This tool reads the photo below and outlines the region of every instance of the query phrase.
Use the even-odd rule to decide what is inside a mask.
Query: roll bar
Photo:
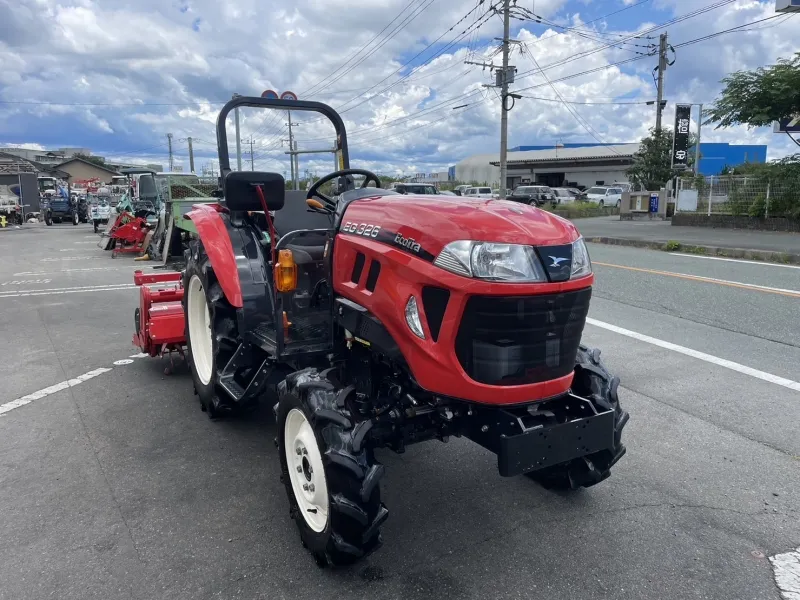
[[[266,108],[296,111],[317,112],[322,114],[328,118],[334,126],[339,142],[338,146],[341,152],[343,169],[349,169],[349,155],[345,127],[341,116],[331,107],[323,103],[313,101],[273,99],[254,97],[239,96],[229,101],[222,107],[217,120],[217,138],[221,180],[223,185],[227,174],[231,172],[227,138],[226,123],[227,117],[232,110],[239,107],[262,107]]]

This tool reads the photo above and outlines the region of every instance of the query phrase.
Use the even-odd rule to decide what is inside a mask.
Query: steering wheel
[[[377,175],[369,171],[361,169],[346,169],[331,173],[314,183],[307,193],[306,202],[313,208],[320,208],[312,205],[309,201],[313,200],[315,196],[323,200],[328,209],[333,209],[337,205],[335,201],[320,192],[319,188],[326,183],[337,178],[349,175],[363,175],[365,178],[359,189],[367,188],[370,181],[375,183],[377,188],[381,188],[381,183]]]

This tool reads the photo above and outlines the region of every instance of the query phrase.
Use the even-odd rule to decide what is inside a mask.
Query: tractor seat
[[[306,203],[306,193],[302,191],[286,191],[284,206],[279,210],[275,211],[273,219],[274,226],[279,238],[293,231],[313,229],[331,229],[331,218],[327,215],[310,212]],[[292,251],[298,264],[321,261],[324,253],[324,248],[327,238],[327,232],[320,232],[294,238],[286,247]]]

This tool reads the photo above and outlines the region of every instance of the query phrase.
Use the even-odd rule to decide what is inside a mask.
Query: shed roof
[[[625,158],[631,158],[640,148],[640,143],[628,143],[603,146],[568,148],[564,148],[541,150],[512,152],[508,153],[507,164],[516,164],[540,162],[587,160],[595,160]],[[492,160],[487,161],[494,165],[499,164],[499,155],[492,155]]]

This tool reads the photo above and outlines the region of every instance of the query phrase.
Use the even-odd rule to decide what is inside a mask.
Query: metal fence
[[[678,180],[676,191],[676,212],[686,212],[704,214],[710,216],[716,214],[757,217],[782,217],[795,216],[800,205],[800,187],[786,182],[772,182],[763,178],[742,176],[713,176]]]

